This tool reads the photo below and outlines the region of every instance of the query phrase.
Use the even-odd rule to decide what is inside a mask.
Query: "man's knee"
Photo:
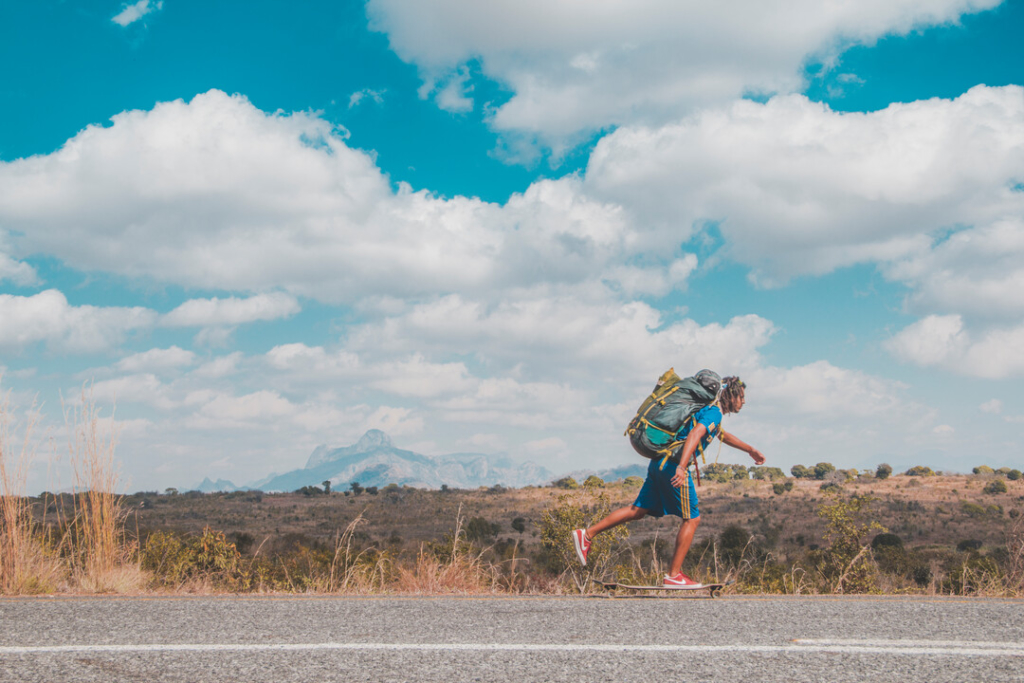
[[[644,518],[647,514],[648,511],[646,509],[635,507],[637,506],[631,506],[632,518],[634,520],[638,520]]]

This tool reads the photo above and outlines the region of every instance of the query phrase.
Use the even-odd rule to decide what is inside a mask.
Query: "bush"
[[[579,488],[579,485],[574,478],[568,476],[555,481],[551,484],[556,488],[571,490]]]
[[[819,490],[826,493],[831,492],[837,492],[843,490],[840,484],[836,482],[825,482],[820,485]]]
[[[932,476],[936,473],[930,468],[925,466],[915,466],[908,469],[905,473],[905,475],[910,476]]]
[[[871,546],[874,550],[882,547],[903,547],[902,539],[898,535],[891,533],[880,533],[873,538]]]
[[[642,486],[644,481],[641,477],[635,476],[627,476],[623,482],[624,485],[628,487],[638,487]]]
[[[885,463],[883,463],[878,465],[875,475],[876,479],[884,480],[891,476],[893,469],[891,466]]]
[[[1014,481],[1021,479],[1022,475],[1021,471],[1017,469],[1011,469],[1006,475],[1009,480]]]
[[[995,470],[995,473],[1001,476],[1007,476],[1011,470],[1009,467],[1002,467]]]
[[[228,542],[223,532],[214,532],[207,526],[200,536],[185,536],[167,532],[157,532],[149,536],[140,556],[142,568],[153,573],[153,582],[162,585],[178,587],[190,580],[209,580],[228,584],[235,576],[240,556],[235,544]]]
[[[838,491],[829,495],[827,500],[822,501],[817,513],[826,523],[825,537],[829,544],[827,548],[815,552],[813,556],[817,570],[827,590],[833,593],[863,593],[877,590],[875,571],[867,546],[863,545],[861,539],[872,530],[887,532],[878,522],[869,519],[872,504],[877,498],[855,495],[845,499]]]
[[[973,474],[978,475],[993,475],[995,471],[991,467],[984,465],[978,466],[972,469]]]
[[[751,534],[745,529],[738,525],[728,525],[719,535],[719,544],[724,561],[734,566],[738,565],[742,559],[743,553],[751,539]]]
[[[589,549],[587,567],[580,567],[571,535],[574,529],[585,528],[606,516],[612,509],[606,493],[595,493],[591,491],[577,490],[560,495],[556,504],[544,512],[541,521],[541,561],[553,574],[563,574],[569,578],[577,591],[584,592],[592,586],[592,575],[607,575],[615,544],[629,536],[627,525],[620,525],[595,537]]]
[[[831,473],[837,469],[830,463],[821,462],[815,465],[813,472],[814,479],[823,480]]]
[[[773,493],[777,495],[781,495],[785,493],[787,489],[784,483],[778,482],[774,482],[772,486]]]
[[[603,479],[602,479],[596,475],[589,475],[583,483],[583,487],[588,489],[597,488],[603,488],[605,483]]]
[[[794,484],[792,480],[786,480],[784,484],[784,488],[787,492],[792,490],[794,486]]]
[[[987,494],[993,494],[1006,493],[1008,489],[1006,483],[1000,479],[995,479],[987,484],[983,489],[983,492]]]
[[[813,472],[805,466],[797,464],[791,468],[791,475],[795,478],[799,479],[804,478],[811,478]]]
[[[526,519],[522,517],[515,517],[511,523],[511,528],[520,534],[524,533],[526,528]]]
[[[786,478],[785,473],[779,467],[754,466],[749,469],[750,475],[753,479],[760,480],[767,480],[771,481],[778,480],[783,480]]]
[[[473,517],[467,523],[465,527],[465,535],[467,539],[471,541],[484,542],[494,539],[501,530],[500,524],[492,523],[482,517]]]
[[[961,541],[957,544],[956,549],[959,552],[979,551],[983,544],[981,540],[973,539],[967,539]]]
[[[987,516],[986,508],[982,506],[963,499],[960,504],[960,508],[961,512],[972,518],[982,518]]]

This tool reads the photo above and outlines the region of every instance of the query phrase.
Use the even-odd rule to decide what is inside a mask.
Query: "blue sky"
[[[782,467],[827,460],[846,467],[927,465],[961,471],[980,463],[1022,467],[1024,308],[1024,47],[1024,2],[908,0],[823,7],[816,3],[755,2],[743,9],[654,1],[582,12],[575,3],[474,3],[463,0],[308,3],[56,2],[8,4],[0,12],[0,57],[8,67],[0,87],[0,365],[17,416],[38,400],[51,433],[63,433],[60,403],[87,383],[108,415],[115,405],[123,479],[130,489],[192,486],[206,475],[242,483],[302,465],[316,444],[347,445],[371,427],[389,431],[399,445],[427,453],[500,451],[562,471],[631,462],[621,427],[663,369],[741,374],[751,386],[747,408],[727,425]],[[29,486],[53,487],[41,461]]]

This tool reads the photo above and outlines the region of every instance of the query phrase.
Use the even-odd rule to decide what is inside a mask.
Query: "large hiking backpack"
[[[680,378],[671,367],[659,379],[652,393],[642,404],[628,426],[626,432],[634,449],[642,456],[653,459],[667,456],[678,461],[682,443],[675,440],[675,435],[696,412],[714,402],[718,397],[722,381],[719,375],[709,370],[702,370],[692,377]]]

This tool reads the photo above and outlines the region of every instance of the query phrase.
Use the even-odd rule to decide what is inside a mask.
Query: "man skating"
[[[573,542],[580,561],[585,566],[592,539],[600,533],[621,524],[648,516],[661,517],[667,514],[678,516],[683,520],[677,536],[675,549],[668,575],[664,576],[663,585],[667,588],[687,588],[701,585],[682,573],[682,567],[700,520],[696,490],[688,468],[698,450],[704,451],[716,436],[728,446],[747,452],[758,466],[766,461],[761,453],[735,436],[724,431],[721,426],[723,414],[738,413],[745,403],[745,384],[737,377],[726,377],[722,382],[722,389],[717,401],[699,410],[687,421],[674,438],[684,443],[677,459],[651,459],[647,477],[636,500],[631,506],[618,509],[587,529],[573,530]]]

